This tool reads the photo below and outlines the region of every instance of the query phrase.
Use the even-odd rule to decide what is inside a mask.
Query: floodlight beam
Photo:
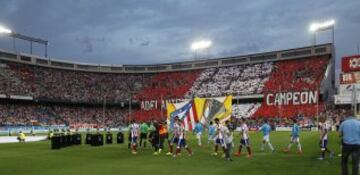
[[[191,49],[194,51],[206,49],[210,47],[211,47],[212,43],[210,40],[203,40],[205,41],[201,41],[193,42],[191,45]]]
[[[326,21],[321,23],[312,23],[310,26],[309,30],[312,32],[314,32],[326,30],[330,28],[333,28],[335,24],[335,20],[331,19],[333,20]]]
[[[12,34],[12,33],[11,29],[7,28],[3,26],[0,26],[0,34]]]

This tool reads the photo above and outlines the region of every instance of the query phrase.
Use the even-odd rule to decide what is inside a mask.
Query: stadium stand
[[[159,73],[153,76],[148,84],[141,90],[136,94],[136,99],[141,100],[149,100],[172,99],[180,99],[184,98],[185,93],[190,89],[201,70],[191,70],[193,71],[171,72],[163,73]]]
[[[111,127],[124,126],[127,121],[125,117],[128,111],[123,108],[113,107],[107,108],[103,116],[103,107],[90,106],[86,107],[82,106],[73,106],[51,105],[29,104],[18,104],[0,104],[0,126],[21,126],[44,125],[65,125],[72,126],[93,125],[99,127]]]
[[[189,92],[187,93],[187,97],[195,96],[204,97],[214,97],[223,96],[227,94],[237,95],[260,94],[264,86],[264,82],[266,82],[270,73],[272,69],[272,62],[268,63],[264,63],[251,65],[244,65],[227,67],[219,68],[211,68],[204,70],[191,88]]]
[[[302,91],[311,91],[309,90],[317,91],[320,89],[320,85],[328,65],[329,58],[325,57],[312,57],[314,58],[291,60],[289,60],[278,62],[274,65],[274,69],[265,85],[264,89],[264,93],[279,92]],[[292,104],[280,106],[269,106],[264,103],[256,112],[253,117],[275,117],[279,116],[286,117],[293,117],[300,113],[306,116],[313,116],[319,112],[323,111],[324,107],[321,101],[319,104],[299,105],[294,105]]]
[[[3,63],[0,60],[0,94],[15,95],[30,95],[30,96],[34,94],[34,89],[32,85],[34,85],[34,83],[26,83],[29,82],[34,82],[34,78],[32,73],[30,69],[28,69],[28,66],[19,64],[10,64],[12,63],[7,64]]]
[[[160,121],[165,119],[166,115],[166,111],[164,109],[163,111],[155,109],[151,110],[143,110],[139,109],[135,111],[131,114],[131,119],[142,122],[146,122],[151,120],[155,120]]]
[[[321,100],[318,104],[304,105],[269,106],[264,103],[255,103],[251,101],[246,101],[247,95],[264,95],[271,93],[297,91],[315,91],[319,90],[329,63],[330,46],[325,45],[277,52],[251,56],[247,58],[235,58],[178,63],[148,67],[142,66],[107,67],[106,71],[102,71],[103,66],[96,67],[95,71],[90,71],[91,66],[78,65],[75,63],[63,64],[59,61],[51,61],[32,58],[30,64],[19,60],[20,56],[4,59],[0,58],[0,97],[5,99],[15,95],[32,97],[32,105],[27,105],[15,103],[0,106],[1,125],[28,125],[35,121],[46,124],[96,124],[100,126],[113,126],[123,124],[129,116],[128,112],[124,109],[124,105],[132,100],[133,106],[131,117],[137,120],[159,119],[166,116],[165,111],[160,108],[144,110],[140,109],[138,104],[144,100],[164,100],[190,98],[195,96],[202,97],[216,97],[228,95],[243,97],[243,103],[233,105],[234,115],[238,117],[256,118],[271,117],[275,119],[279,117],[294,117],[299,115],[307,117],[312,117],[324,110],[324,105]],[[95,106],[114,105],[118,107],[107,107],[104,119],[103,107],[88,107],[89,103]],[[317,47],[325,49],[326,53],[315,53]],[[36,101],[45,102],[52,102],[51,104],[39,105]],[[110,72],[116,69],[117,73]]]
[[[325,71],[328,65],[329,58],[325,56],[321,57],[313,57],[304,59],[288,60],[278,62],[274,65],[274,69],[270,76],[268,81],[265,84],[264,91],[265,93],[282,91],[296,91],[313,90],[317,90],[319,87],[325,73]]]
[[[36,98],[54,101],[80,102],[93,103],[102,103],[105,99],[109,103],[114,103],[129,99],[133,92],[135,93],[142,88],[144,83],[150,75],[146,74],[116,74],[96,73],[64,70],[40,67],[1,61],[1,65],[0,78],[2,81],[0,89],[2,94],[11,95],[19,95],[32,96]]]
[[[273,66],[274,65],[270,62],[266,63],[258,64],[251,66],[246,66],[248,67],[243,66],[243,68],[241,72],[237,77],[236,75],[230,85],[230,88],[227,93],[236,95],[257,94],[263,93],[262,92],[264,85],[264,84],[268,79],[268,77],[272,70]]]

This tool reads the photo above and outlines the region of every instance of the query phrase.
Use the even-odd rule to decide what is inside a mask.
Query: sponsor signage
[[[343,56],[341,65],[342,67],[342,72],[349,72],[360,71],[360,55],[355,55],[351,56],[344,57]]]
[[[351,95],[353,92],[353,88],[354,84],[343,84],[339,85],[339,95],[346,96]]]
[[[340,84],[349,84],[360,83],[360,72],[353,72],[349,73],[341,73],[339,79],[340,77]]]
[[[349,96],[338,95],[333,96],[335,97],[335,101],[334,99],[335,104],[352,104],[352,100],[354,100],[350,97],[352,96],[347,95]],[[360,100],[359,98],[358,100]]]
[[[340,85],[339,88],[339,94],[334,96],[334,100],[335,104],[354,104],[355,102],[358,103],[360,102],[360,84],[351,84],[347,85]],[[354,88],[356,89],[355,93],[353,92]]]
[[[185,101],[184,99],[170,99],[168,100],[147,100],[141,101],[141,106],[140,106],[142,110],[147,110],[145,111],[152,110],[157,110],[166,109],[166,103],[179,103]]]

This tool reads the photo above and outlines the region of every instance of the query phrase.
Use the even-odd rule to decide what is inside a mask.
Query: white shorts
[[[196,133],[196,137],[197,139],[201,139],[201,137],[202,133],[200,132],[198,133]]]
[[[297,136],[292,136],[290,140],[292,142],[294,142],[299,143],[300,141],[299,137]]]
[[[211,140],[214,141],[215,139],[215,135],[208,135],[208,140],[211,141]]]
[[[265,135],[264,137],[263,135],[263,141],[270,142],[270,140],[269,135]]]

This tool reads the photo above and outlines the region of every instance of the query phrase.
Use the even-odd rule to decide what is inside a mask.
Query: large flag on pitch
[[[195,125],[199,120],[196,113],[196,109],[193,100],[187,100],[187,101],[179,103],[167,103],[168,122],[170,123],[170,129],[172,129],[173,128],[174,118],[175,117],[177,116],[182,121],[184,125],[186,130],[191,131],[195,126]]]
[[[211,98],[201,98],[195,97],[194,99],[179,103],[167,103],[167,114],[170,125],[170,128],[172,128],[174,116],[178,116],[180,120],[182,120],[185,126],[185,129],[190,131],[194,128],[196,123],[200,122],[205,125],[210,124],[208,123],[216,118],[223,122],[231,117],[232,109],[232,96],[225,96],[227,97]]]
[[[209,98],[204,101],[201,109],[203,112],[201,117],[201,123],[205,124],[209,124],[208,123],[216,118],[217,118],[221,121],[219,122],[224,122],[230,118],[232,113],[232,97],[230,94],[230,96],[214,98]],[[199,109],[198,107],[197,110]]]

